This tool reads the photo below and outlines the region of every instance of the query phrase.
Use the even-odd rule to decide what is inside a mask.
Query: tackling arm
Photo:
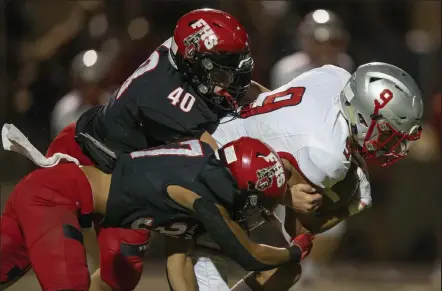
[[[317,209],[321,202],[322,195],[315,190],[316,186],[305,178],[291,163],[291,162],[284,158],[282,158],[283,165],[286,172],[286,174],[289,178],[287,182],[289,187],[281,203],[283,205],[293,209],[300,213],[308,213],[313,211]]]
[[[303,240],[288,248],[277,248],[261,244],[257,244],[250,240],[242,228],[235,222],[230,217],[227,211],[222,207],[208,200],[202,198],[193,192],[180,186],[169,186],[167,190],[171,199],[184,207],[193,211],[198,219],[202,222],[210,235],[223,251],[227,255],[233,259],[238,263],[246,270],[268,270],[289,262],[300,262],[304,254],[310,250],[311,244],[310,237],[306,236]]]
[[[209,144],[209,145],[215,152],[218,148],[218,146],[215,140],[208,132],[204,132],[200,138],[201,141],[205,143]]]

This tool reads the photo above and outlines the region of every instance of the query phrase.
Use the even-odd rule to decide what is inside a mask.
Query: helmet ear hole
[[[356,114],[358,115],[359,123],[368,128],[368,124],[360,113]]]
[[[250,192],[257,190],[255,189],[255,185],[250,181],[248,181],[248,186],[247,191]]]
[[[373,77],[369,79],[369,83],[372,83],[376,81],[381,80],[381,78]]]
[[[215,22],[212,22],[213,25],[219,28],[223,28],[222,27],[219,23]]]

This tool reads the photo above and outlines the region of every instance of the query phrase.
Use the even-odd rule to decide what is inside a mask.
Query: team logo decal
[[[285,184],[286,180],[283,167],[281,163],[278,159],[275,154],[271,153],[267,156],[258,156],[269,162],[276,162],[272,166],[266,167],[258,170],[257,173],[258,180],[255,187],[258,191],[263,191],[271,187],[273,182],[273,177],[276,177],[276,180],[278,188],[282,187]]]
[[[258,170],[257,173],[258,180],[255,186],[255,188],[259,191],[263,191],[271,187],[271,186],[273,182],[274,171],[272,170],[273,166],[269,167],[268,167],[261,169]]]
[[[186,47],[185,52],[185,56],[188,58],[193,58],[194,55],[196,51],[199,51],[200,45],[200,40],[201,38],[199,32],[197,32],[185,38],[184,43]]]
[[[194,29],[200,28],[199,30],[185,38],[184,43],[186,47],[185,54],[187,58],[192,58],[197,50],[199,52],[201,40],[207,50],[213,49],[218,43],[218,38],[212,29],[207,23],[204,19],[200,19],[197,21],[190,25]]]

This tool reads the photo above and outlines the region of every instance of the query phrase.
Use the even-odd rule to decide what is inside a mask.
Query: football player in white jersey
[[[323,202],[316,213],[303,215],[287,208],[284,226],[289,238],[295,236],[301,229],[295,225],[297,221],[301,223],[303,230],[320,233],[334,226],[344,219],[361,211],[371,204],[370,186],[364,159],[373,159],[386,166],[406,156],[411,144],[420,137],[423,106],[420,90],[411,76],[399,68],[385,63],[369,63],[359,67],[353,75],[342,69],[331,65],[327,65],[307,72],[294,79],[289,83],[273,91],[260,94],[255,102],[241,109],[241,119],[224,120],[213,135],[219,146],[242,136],[249,136],[263,140],[275,149],[283,160],[285,169],[290,176],[289,186],[307,182],[323,195]],[[195,269],[200,291],[224,291],[230,289],[222,278],[226,275],[219,270],[209,257],[202,255],[197,260]],[[252,291],[262,287],[266,290],[280,291],[289,289],[298,279],[300,272],[292,272],[292,280],[272,280],[271,288],[264,284],[272,275],[274,271],[249,274],[231,290]]]

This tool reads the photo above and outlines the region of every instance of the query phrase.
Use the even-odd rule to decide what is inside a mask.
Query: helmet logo
[[[196,52],[200,49],[200,41],[202,40],[206,49],[210,50],[215,47],[218,43],[218,39],[216,35],[212,29],[205,20],[201,19],[190,25],[194,29],[201,28],[201,29],[192,34],[185,38],[184,43],[186,47],[186,57],[192,58]]]
[[[199,50],[200,37],[198,33],[198,32],[191,35],[184,39],[184,43],[186,47],[185,50],[185,54],[186,58],[192,59],[194,56],[195,52]]]
[[[255,186],[255,188],[259,191],[263,191],[271,187],[271,186],[273,182],[273,176],[274,174],[272,170],[270,169],[273,167],[268,167],[261,169],[257,170],[257,174],[258,180]]]
[[[259,157],[264,159],[267,162],[275,162],[273,165],[268,167],[257,170],[257,174],[258,180],[255,187],[258,191],[263,191],[271,187],[273,181],[273,177],[276,176],[277,187],[280,188],[285,184],[286,180],[283,167],[281,163],[274,153],[270,153],[268,156],[264,156],[260,155]]]

